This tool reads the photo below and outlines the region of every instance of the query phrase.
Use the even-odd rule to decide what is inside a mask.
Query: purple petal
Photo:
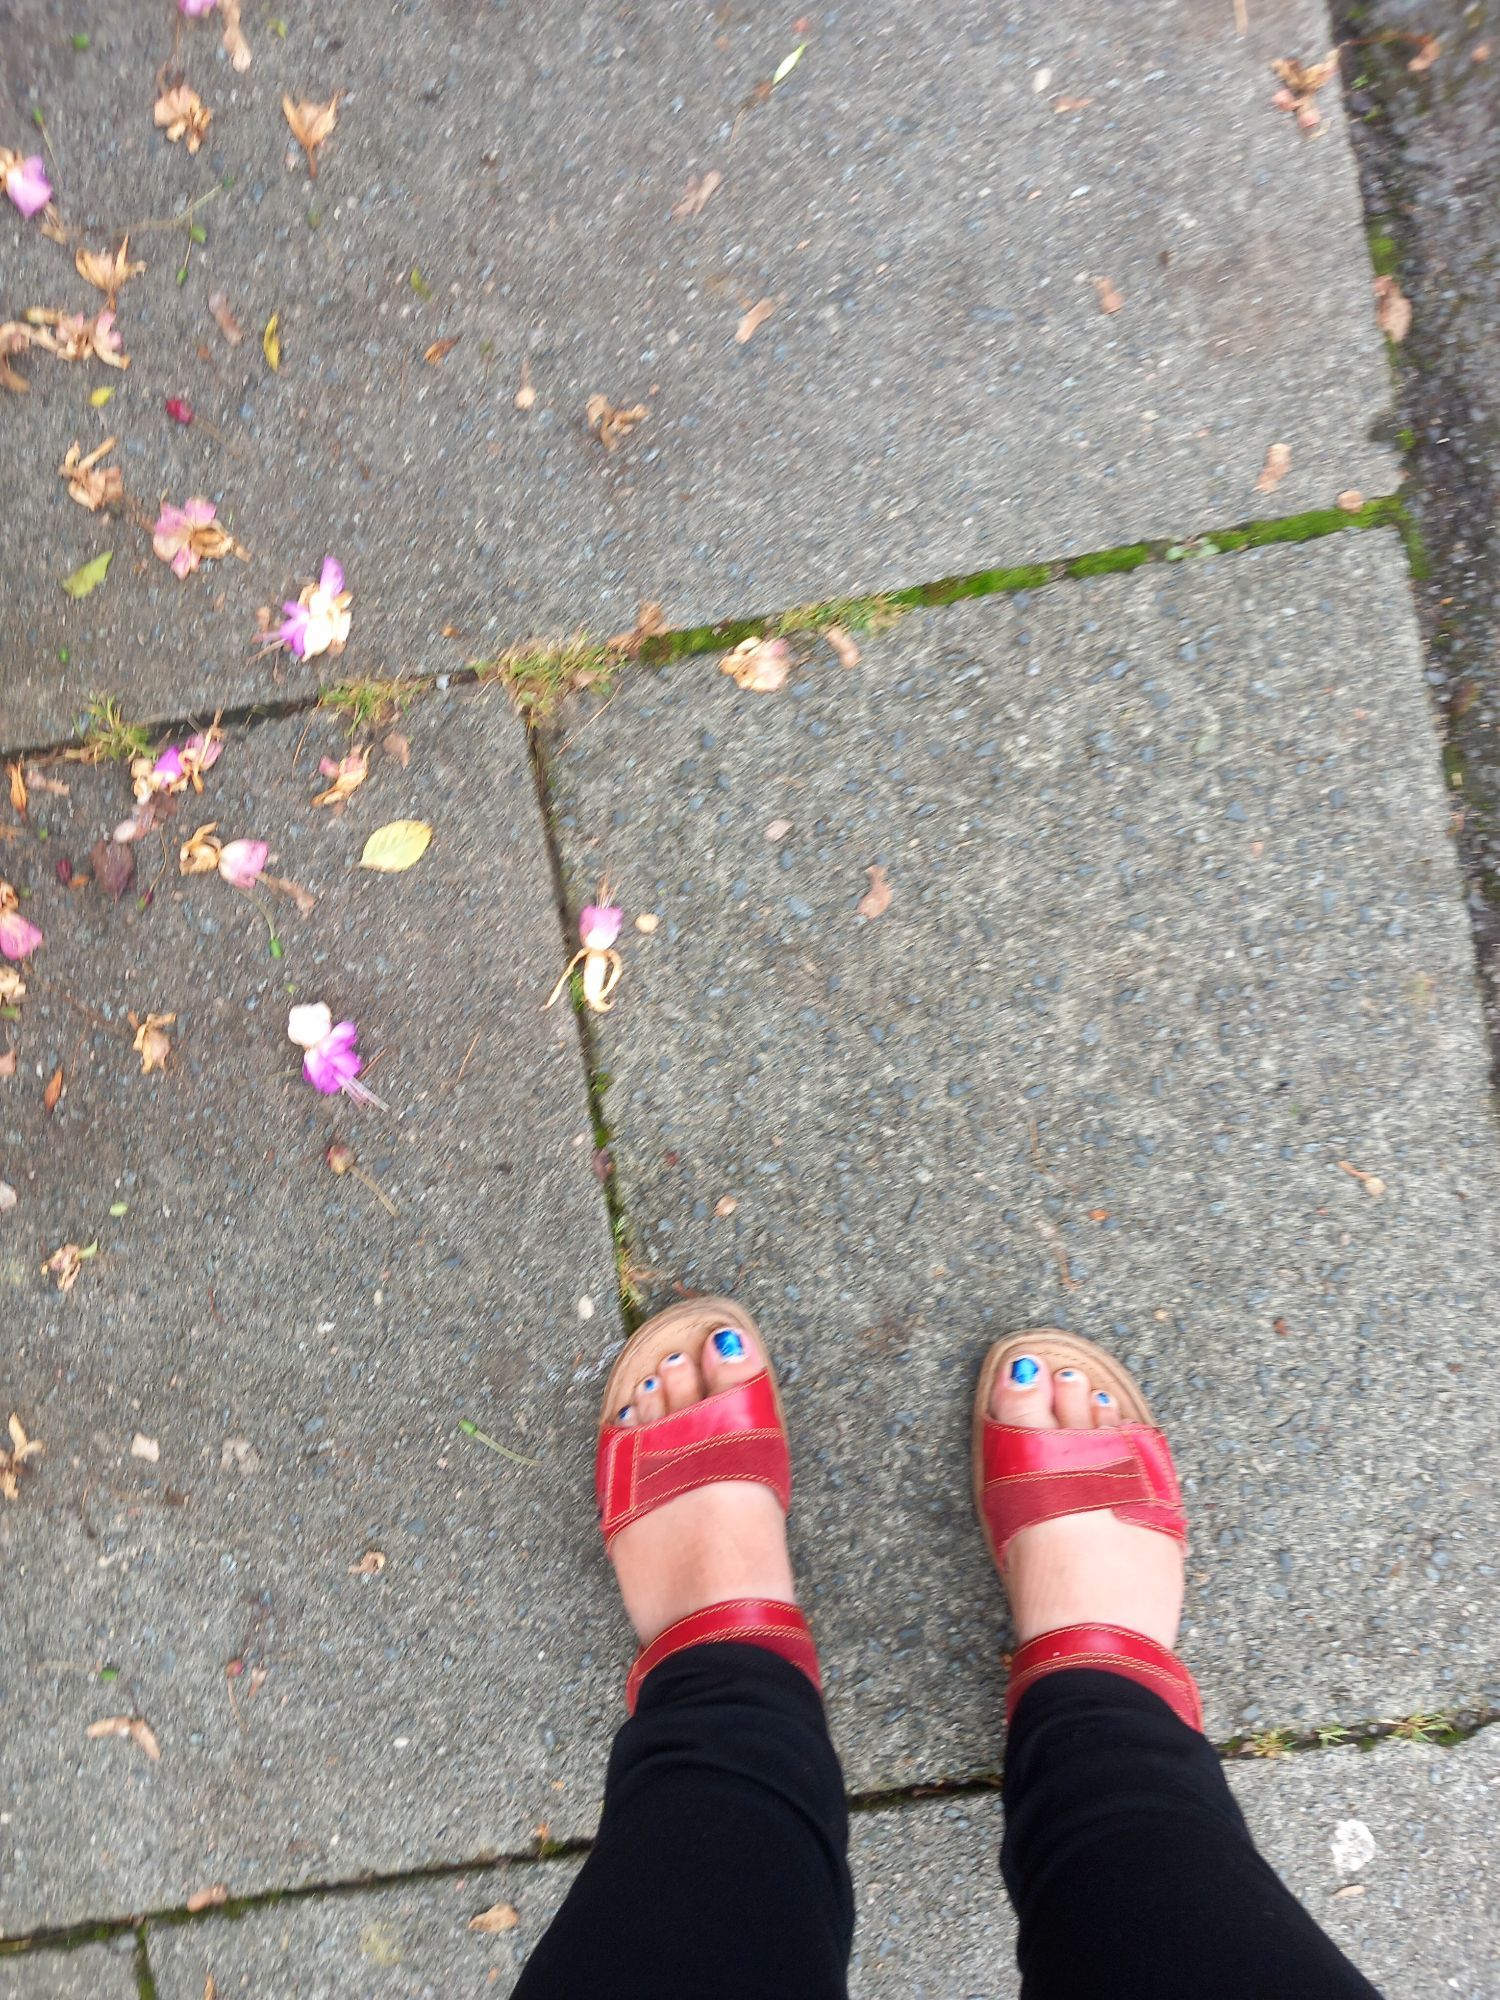
[[[152,776],[174,781],[183,778],[184,774],[181,751],[176,745],[169,745],[157,759],[152,769]]]
[[[5,178],[6,193],[23,216],[29,218],[40,210],[52,198],[53,190],[47,179],[42,155],[33,155],[25,158],[16,166],[7,171]]]
[[[344,571],[341,564],[331,556],[324,559],[319,581],[319,588],[328,595],[336,596],[342,593],[345,587]]]
[[[307,607],[295,601],[284,601],[282,607],[285,615],[276,635],[287,648],[299,658],[304,657],[310,614]]]
[[[0,915],[0,953],[11,960],[22,960],[43,943],[43,935],[39,929],[14,910]]]
[[[263,872],[268,856],[268,845],[264,840],[240,839],[226,843],[219,856],[218,871],[223,879],[236,888],[249,889]]]
[[[620,933],[623,921],[623,910],[617,906],[602,906],[588,905],[580,913],[579,927],[581,942],[589,950],[606,950],[614,944]]]

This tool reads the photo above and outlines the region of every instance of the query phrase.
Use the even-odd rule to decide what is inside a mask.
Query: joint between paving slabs
[[[588,683],[602,688],[630,662],[656,667],[722,650],[750,637],[817,635],[838,624],[853,630],[877,630],[915,610],[1132,571],[1149,564],[1174,564],[1268,546],[1305,544],[1341,532],[1393,526],[1403,536],[1414,576],[1420,580],[1430,569],[1416,524],[1400,496],[1393,494],[1367,499],[1353,513],[1334,507],[1273,519],[1257,519],[1176,538],[1133,542],[1080,555],[1013,566],[994,566],[896,591],[825,600],[773,612],[601,641],[582,631],[562,640],[527,640],[445,672],[345,679],[303,696],[224,709],[219,719],[232,728],[323,710],[344,714],[353,728],[387,726],[411,703],[434,691],[491,685],[505,686],[528,728],[545,721],[568,693]],[[93,697],[93,707],[110,715],[110,726],[82,729],[68,740],[29,746],[0,745],[3,759],[42,763],[97,744],[102,757],[127,755],[126,738],[134,730],[153,737],[203,725],[204,716],[149,717],[128,724],[106,692]]]
[[[116,1919],[93,1920],[0,1942],[0,1959],[32,1952],[73,1949],[136,1934],[135,1969],[141,2000],[156,2000],[147,1946],[150,1929],[235,1920],[256,1910],[316,1899],[358,1897],[424,1881],[483,1876],[502,1869],[544,1868],[553,1861],[582,1859],[592,1850],[592,1839],[536,1842],[529,1850],[348,1879],[268,1889],[194,1910],[179,1906]],[[1230,1738],[1213,1746],[1223,1762],[1266,1760],[1335,1748],[1366,1751],[1388,1742],[1410,1742],[1447,1750],[1469,1741],[1500,1722],[1500,1708],[1421,1712],[1395,1719],[1378,1719],[1351,1724],[1299,1725]],[[997,1768],[956,1779],[934,1779],[899,1787],[849,1794],[847,1802],[851,1814],[910,1809],[934,1801],[991,1796],[1001,1789],[1001,1773]],[[476,1887],[476,1902],[486,1890]]]

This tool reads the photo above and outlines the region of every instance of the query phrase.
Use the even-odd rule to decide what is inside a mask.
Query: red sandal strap
[[[1009,1541],[1025,1527],[1068,1514],[1108,1509],[1123,1519],[1186,1540],[1186,1518],[1170,1451],[1164,1434],[1149,1425],[1131,1424],[1102,1429],[1041,1429],[1011,1426],[986,1418],[983,1429],[983,1486],[981,1504],[997,1562],[1002,1563]]]
[[[686,1649],[709,1643],[738,1643],[756,1646],[774,1653],[800,1669],[821,1693],[821,1679],[817,1653],[806,1619],[794,1603],[748,1598],[721,1602],[705,1607],[668,1627],[639,1653],[629,1673],[626,1691],[628,1713],[634,1714],[640,1688],[647,1675],[661,1662]]]
[[[1142,1634],[1112,1625],[1074,1625],[1039,1635],[1018,1649],[1012,1660],[1005,1708],[1008,1723],[1023,1693],[1039,1679],[1064,1670],[1086,1668],[1118,1674],[1158,1694],[1181,1720],[1200,1733],[1204,1730],[1201,1702],[1192,1674],[1176,1656]]]
[[[678,1495],[717,1481],[746,1481],[770,1486],[784,1512],[789,1507],[791,1482],[789,1453],[772,1378],[764,1369],[735,1388],[719,1392],[666,1417],[644,1424],[608,1425],[601,1431],[596,1466],[596,1490],[601,1524],[607,1545],[621,1529]]]

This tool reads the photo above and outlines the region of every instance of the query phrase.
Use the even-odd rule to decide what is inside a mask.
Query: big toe
[[[996,1372],[989,1399],[991,1415],[1002,1423],[1015,1426],[1045,1428],[1057,1427],[1053,1406],[1053,1381],[1046,1363],[1021,1345],[1006,1356],[1002,1365]]]
[[[753,1337],[743,1328],[726,1326],[709,1333],[699,1356],[699,1364],[708,1394],[715,1394],[732,1388],[753,1376],[764,1367],[764,1360]]]

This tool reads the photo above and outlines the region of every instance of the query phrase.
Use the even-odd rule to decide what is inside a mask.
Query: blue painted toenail
[[[1079,1371],[1071,1368],[1065,1368],[1059,1371],[1058,1380],[1071,1381],[1078,1379]]]
[[[653,1376],[645,1379],[641,1385],[641,1392],[647,1394],[653,1393],[659,1386],[658,1378]]]
[[[673,1352],[664,1357],[662,1365],[668,1367],[679,1365],[687,1359],[683,1352]]]
[[[1010,1368],[1010,1377],[1013,1384],[1018,1387],[1028,1386],[1037,1379],[1040,1372],[1038,1362],[1029,1356],[1022,1356],[1013,1361]]]
[[[631,1415],[631,1411],[628,1406],[618,1411],[617,1422],[622,1423],[628,1420]]]
[[[1095,1393],[1094,1399],[1096,1403],[1102,1406],[1110,1406],[1113,1400],[1107,1392],[1100,1391]]]
[[[719,1356],[726,1360],[736,1360],[744,1357],[746,1351],[743,1339],[739,1333],[732,1329],[722,1329],[712,1336],[713,1345]]]

